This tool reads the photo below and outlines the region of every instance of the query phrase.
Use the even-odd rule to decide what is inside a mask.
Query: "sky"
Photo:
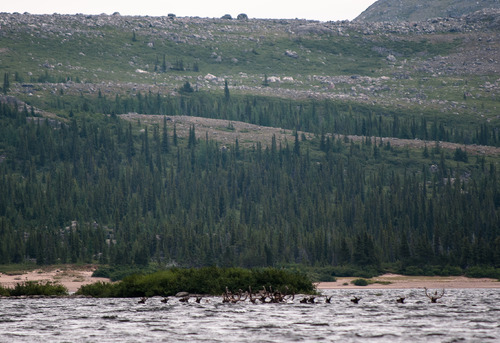
[[[78,13],[89,14],[112,14],[117,11],[122,15],[136,15],[165,16],[170,13],[175,14],[180,17],[199,17],[218,18],[228,13],[234,18],[241,13],[247,14],[249,18],[297,19],[305,19],[325,21],[352,20],[372,4],[375,0],[291,0],[284,1],[260,0],[248,0],[244,1],[230,0],[148,0],[144,1],[136,0],[82,0],[78,1],[64,0],[31,0],[1,1],[0,12],[14,13],[13,12],[37,14],[74,14]]]

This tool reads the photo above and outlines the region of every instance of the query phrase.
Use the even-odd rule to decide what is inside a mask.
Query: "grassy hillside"
[[[187,81],[197,90],[222,91],[226,79],[233,93],[260,94],[295,99],[312,97],[355,101],[393,108],[396,102],[401,109],[428,109],[442,115],[456,114],[472,117],[475,122],[486,121],[497,123],[498,81],[498,40],[488,38],[497,36],[498,31],[489,27],[489,18],[477,18],[472,21],[448,20],[435,23],[378,25],[341,22],[324,23],[294,20],[231,20],[190,18],[99,16],[42,16],[15,14],[0,14],[0,72],[8,74],[10,85],[8,94],[30,102],[48,93],[89,94],[96,96],[99,90],[105,95],[143,91],[159,92],[163,95],[172,94]],[[262,87],[267,75],[269,87]]]

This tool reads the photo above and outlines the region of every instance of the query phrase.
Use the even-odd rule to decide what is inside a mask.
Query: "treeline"
[[[484,157],[470,157],[468,163],[453,159],[455,155],[434,146],[427,152],[398,149],[367,138],[358,144],[323,134],[310,141],[295,135],[295,141],[281,146],[274,141],[269,147],[240,148],[237,141],[227,149],[212,141],[197,137],[193,126],[189,138],[174,136],[173,126],[165,119],[159,127],[126,122],[115,116],[75,116],[66,123],[31,117],[27,107],[23,112],[3,104],[0,108],[0,263],[18,263],[35,260],[38,264],[97,262],[105,264],[145,266],[152,262],[185,266],[258,267],[296,263],[300,265],[353,265],[362,268],[379,268],[382,264],[393,263],[403,270],[434,265],[468,268],[475,266],[500,267],[500,180],[496,164],[487,162]]]
[[[261,96],[231,95],[227,87],[224,94],[197,92],[184,92],[179,96],[164,96],[158,93],[146,92],[128,96],[117,95],[113,98],[108,98],[100,92],[97,97],[78,97],[55,94],[48,105],[54,109],[88,113],[122,114],[132,112],[143,114],[178,115],[197,116],[246,122],[263,126],[276,127],[317,133],[332,132],[339,134],[444,141],[467,144],[475,144],[500,146],[500,132],[497,126],[487,122],[472,124],[468,118],[455,117],[449,118],[443,114],[438,115],[428,112],[407,110],[403,111],[359,103],[350,103],[327,100],[291,100]]]

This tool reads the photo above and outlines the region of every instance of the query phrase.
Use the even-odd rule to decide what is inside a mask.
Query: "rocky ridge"
[[[500,2],[497,0],[484,0],[480,1],[466,0],[427,0],[423,1],[401,0],[378,0],[358,16],[354,21],[365,22],[387,22],[410,21],[421,21],[436,17],[449,17],[456,18],[479,11],[489,11],[500,8]]]

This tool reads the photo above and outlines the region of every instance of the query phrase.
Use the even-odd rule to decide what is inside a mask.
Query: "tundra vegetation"
[[[305,271],[316,281],[348,274],[366,278],[386,270],[410,274],[491,276],[500,277],[500,224],[498,26],[489,13],[411,23],[318,22],[295,20],[245,20],[160,17],[0,14],[0,72],[4,75],[0,111],[0,264],[95,263],[122,271],[119,279],[136,269],[156,270],[171,267],[274,267]]]

